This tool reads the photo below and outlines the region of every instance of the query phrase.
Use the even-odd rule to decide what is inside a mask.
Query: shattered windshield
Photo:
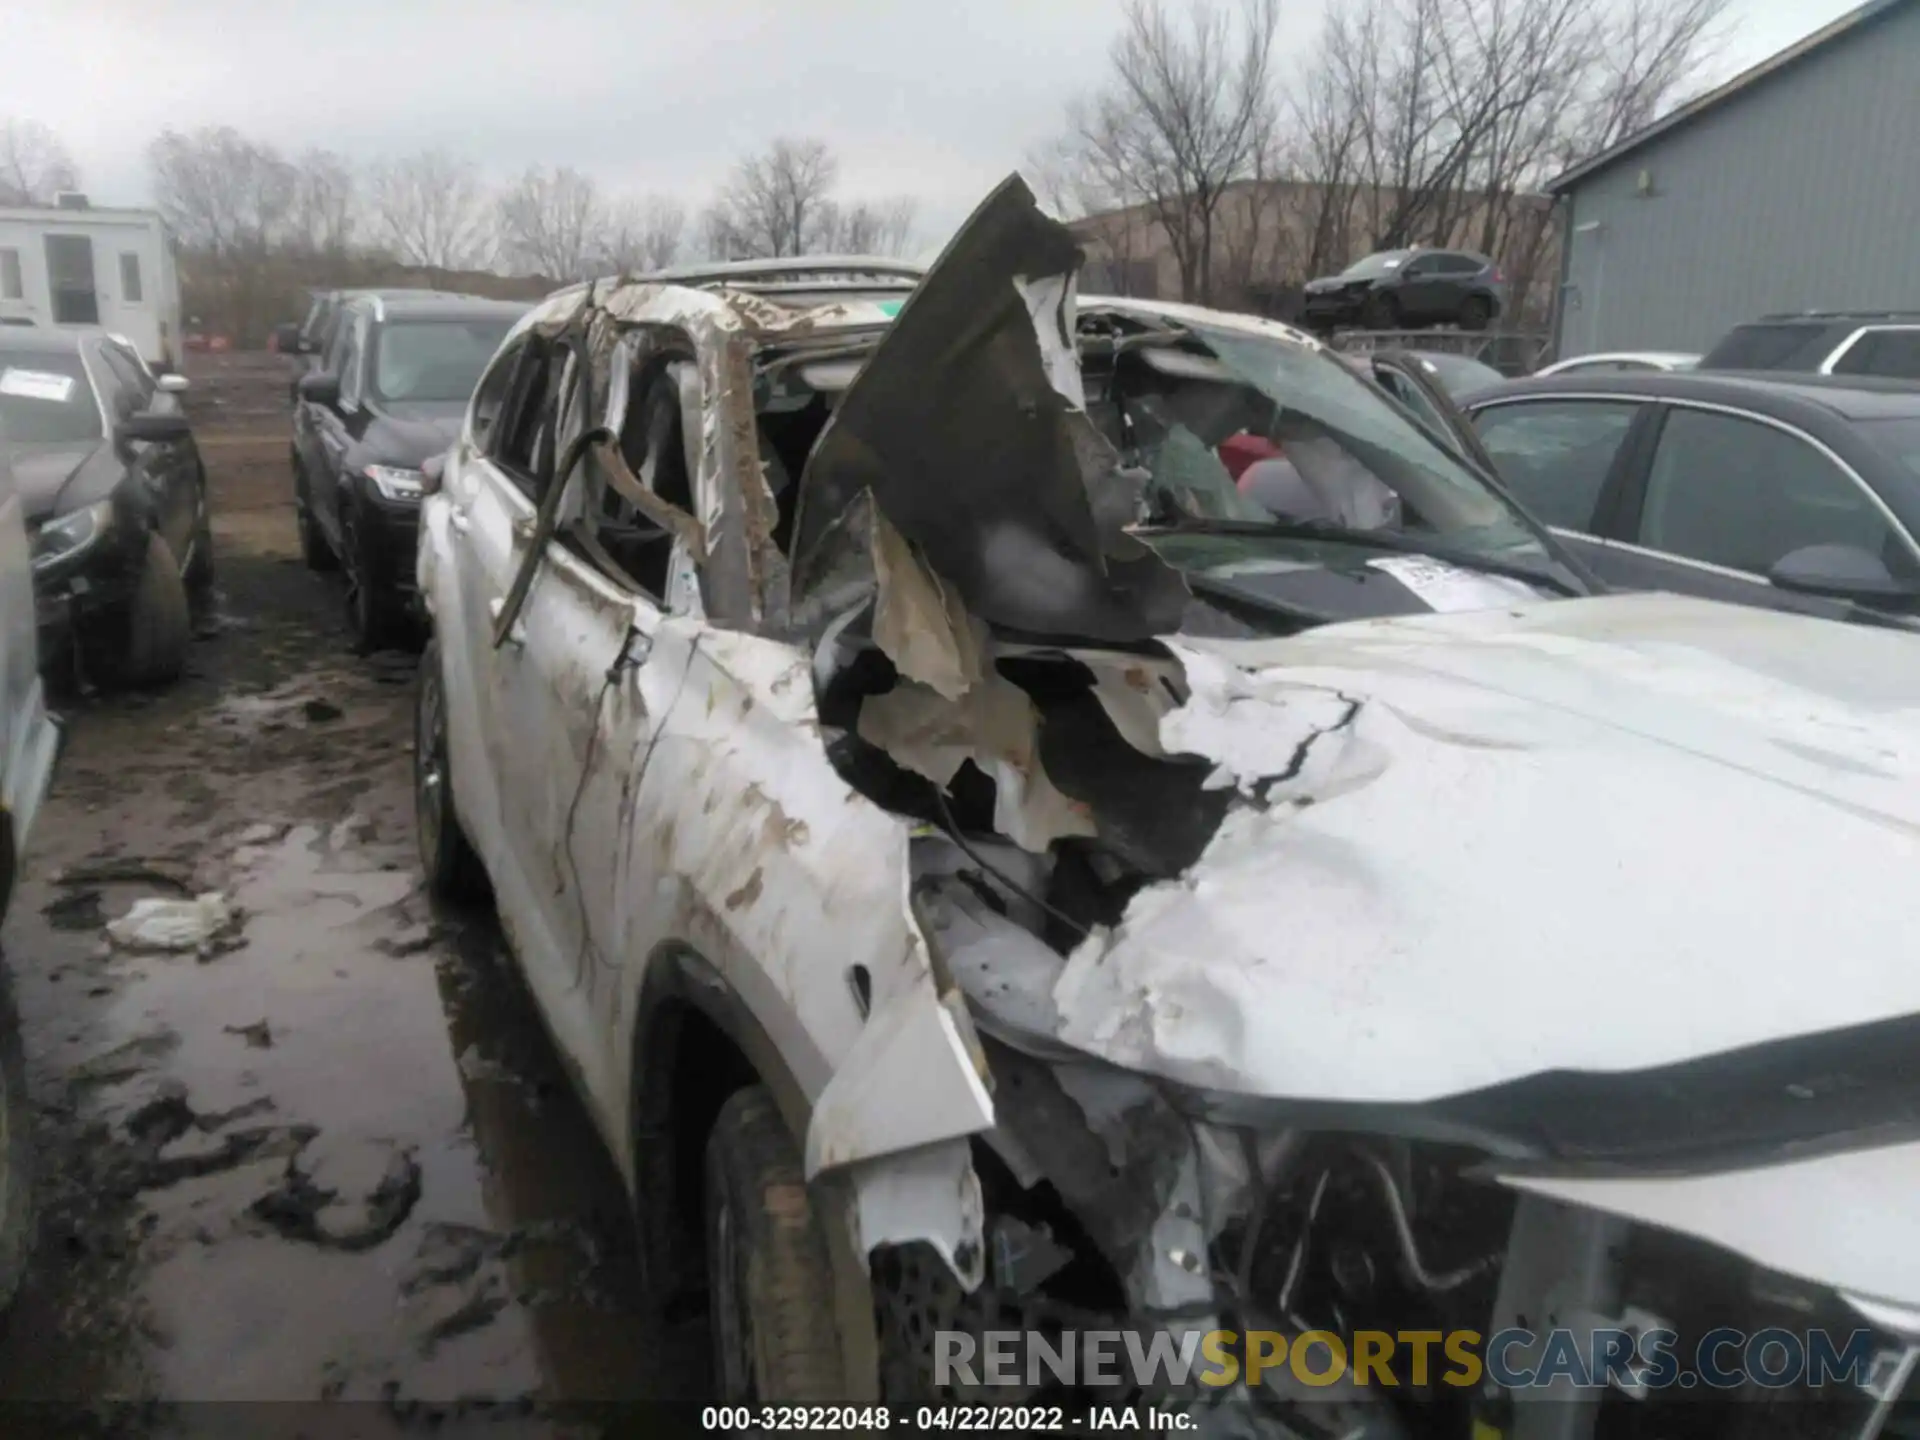
[[[1287,554],[1321,563],[1337,552],[1369,549],[1408,550],[1431,538],[1436,552],[1482,557],[1495,564],[1552,566],[1553,557],[1526,520],[1473,469],[1351,371],[1321,352],[1290,341],[1195,325],[1184,332],[1212,353],[1166,348],[1137,350],[1130,374],[1116,378],[1115,397],[1145,488],[1146,534],[1199,530],[1235,535],[1237,556]],[[1155,548],[1180,568],[1187,551],[1155,539]],[[1191,552],[1218,558],[1218,544]]]

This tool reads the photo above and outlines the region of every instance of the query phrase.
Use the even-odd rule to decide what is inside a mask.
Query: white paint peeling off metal
[[[1161,741],[1161,722],[1186,700],[1185,672],[1177,660],[1074,647],[1066,653],[1093,673],[1095,695],[1109,721],[1128,744],[1148,757],[1165,758],[1169,753]],[[1040,647],[1003,643],[996,645],[996,654],[1008,656],[1057,653]]]
[[[1920,867],[1920,675],[1910,637],[1860,627],[1775,625],[1782,618],[1664,597],[1611,597],[1508,612],[1477,612],[1330,626],[1287,641],[1170,641],[1186,661],[1196,697],[1163,725],[1162,740],[1215,758],[1236,778],[1275,764],[1318,731],[1328,695],[1361,702],[1336,747],[1315,742],[1288,793],[1313,804],[1236,807],[1187,874],[1137,893],[1118,928],[1076,948],[1055,990],[1064,1039],[1123,1066],[1241,1093],[1354,1101],[1423,1101],[1554,1069],[1622,1071],[1920,1011],[1920,966],[1888,962],[1888,943],[1912,932],[1912,877]],[[1808,855],[1845,881],[1845,905],[1807,879]],[[1729,660],[1718,688],[1697,684],[1703,652]],[[1852,703],[1863,690],[1898,703],[1875,714]],[[1597,977],[1568,1004],[1567,976]],[[1796,672],[1797,685],[1762,672],[1769,663]],[[1783,654],[1752,653],[1768,634]]]
[[[718,470],[725,421],[716,409],[706,408],[701,411],[700,442],[700,475],[713,473]],[[709,556],[718,540],[724,507],[724,496],[717,486],[702,483],[697,493],[698,515],[707,537],[707,551]]]
[[[1030,278],[1017,276],[1013,282],[1031,318],[1049,385],[1076,410],[1085,410],[1085,399],[1076,341],[1076,324],[1071,273]]]
[[[1055,840],[1072,836],[1093,836],[1097,830],[1085,806],[1060,792],[1044,771],[1038,753],[1039,713],[1024,690],[991,671],[956,703],[926,687],[908,681],[862,703],[857,732],[909,769],[945,788],[968,759],[995,782],[994,828],[997,832],[1032,853],[1045,853]]]
[[[967,614],[956,593],[916,559],[909,545],[875,505],[871,509],[871,548],[877,592],[872,638],[905,678],[924,684],[948,700],[957,700],[979,681],[983,671],[984,627]]]
[[[847,1172],[854,1189],[860,1252],[863,1257],[880,1245],[923,1241],[930,1244],[969,1291],[978,1287],[985,1273],[984,1200],[966,1141],[953,1141],[854,1166]]]

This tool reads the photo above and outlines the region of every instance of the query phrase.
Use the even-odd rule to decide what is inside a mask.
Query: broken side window
[[[555,406],[568,357],[566,350],[541,337],[529,336],[488,451],[500,469],[537,505],[552,474]]]
[[[797,481],[834,408],[864,356],[842,355],[811,361],[790,355],[766,358],[756,377],[756,427],[760,465],[777,510],[772,542],[790,560],[798,497]]]
[[[471,404],[469,428],[472,442],[483,453],[492,454],[493,433],[506,404],[525,350],[525,338],[520,338],[506,344],[491,362],[475,391]]]
[[[698,404],[698,384],[689,340],[676,332],[638,333],[615,349],[611,364],[628,366],[626,407],[618,431],[618,450],[627,474],[616,478],[592,449],[582,458],[580,508],[562,539],[616,583],[640,592],[669,609],[685,609],[686,589],[696,583],[683,535],[664,522],[665,513],[647,514],[618,482],[635,483],[690,520],[696,509],[694,494],[695,455],[689,451],[689,434],[698,442],[698,414],[688,417],[688,403]]]

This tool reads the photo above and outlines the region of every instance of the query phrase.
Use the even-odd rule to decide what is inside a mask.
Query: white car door
[[[442,656],[451,769],[457,809],[469,839],[492,877],[503,874],[509,861],[501,818],[500,780],[492,761],[499,742],[493,733],[491,702],[496,686],[492,607],[506,595],[515,566],[515,528],[531,526],[532,503],[519,491],[524,478],[502,451],[527,380],[530,341],[520,336],[505,344],[477,387],[463,435],[446,462],[442,495],[423,510],[422,557],[444,556],[450,561],[437,578],[421,577],[434,611],[434,630]]]
[[[21,503],[3,441],[0,441],[0,753],[6,769],[0,779],[0,796],[12,828],[12,855],[16,870],[35,816],[50,783],[58,746],[58,730],[47,711],[38,660],[36,611],[30,556]],[[5,913],[8,894],[0,894],[0,915]],[[11,884],[14,876],[0,877],[0,884]]]
[[[579,824],[591,790],[604,814],[606,789],[619,794],[621,770],[646,743],[652,708],[636,694],[662,610],[582,551],[571,526],[535,549],[541,500],[570,479],[557,466],[586,422],[586,407],[566,348],[535,340],[518,369],[492,442],[462,477],[469,498],[459,516],[465,553],[460,604],[470,652],[480,764],[494,782],[495,831],[483,852],[517,957],[551,1029],[599,1107],[619,1090],[595,1037],[595,1011],[617,994],[618,963],[596,931],[612,857],[582,842]],[[562,512],[579,506],[565,493],[550,498]]]

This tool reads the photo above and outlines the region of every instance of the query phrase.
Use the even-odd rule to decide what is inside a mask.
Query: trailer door
[[[130,231],[113,236],[105,242],[111,248],[111,271],[98,299],[104,327],[127,338],[149,367],[162,365],[167,358],[160,330],[162,276],[149,233]],[[102,256],[102,265],[110,263]]]
[[[52,315],[55,324],[96,325],[100,324],[100,311],[95,279],[93,244],[90,235],[49,234],[44,237]]]

